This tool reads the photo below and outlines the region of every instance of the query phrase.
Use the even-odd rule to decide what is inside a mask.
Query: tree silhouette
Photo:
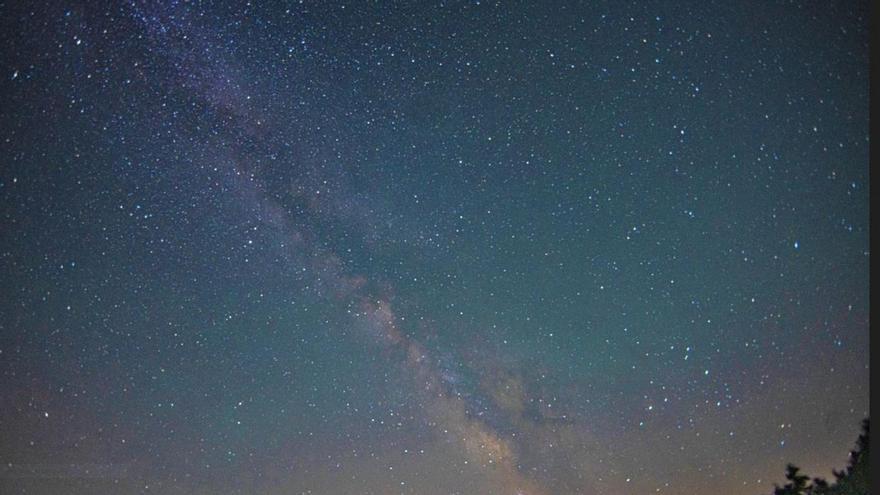
[[[792,464],[788,464],[786,468],[786,479],[790,481],[784,487],[775,486],[774,495],[804,495],[808,487],[809,477],[798,473],[800,469]]]
[[[869,420],[865,419],[862,423],[862,432],[858,438],[856,449],[850,452],[850,457],[848,465],[844,471],[834,471],[835,478],[837,479],[835,487],[838,490],[830,493],[844,495],[857,495],[869,493]]]
[[[833,485],[821,478],[814,478],[811,483],[808,476],[799,474],[799,468],[789,463],[786,468],[786,478],[789,482],[782,487],[775,485],[773,495],[868,495],[870,482],[869,469],[869,418],[862,420],[862,431],[857,440],[855,450],[851,451],[847,466],[843,471],[832,470],[836,480]]]

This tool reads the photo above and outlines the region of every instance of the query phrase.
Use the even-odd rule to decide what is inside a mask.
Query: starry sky
[[[790,461],[816,476],[844,466],[868,409],[868,2],[462,2],[50,2],[0,2],[0,403],[0,489],[3,493],[320,494],[769,494]]]

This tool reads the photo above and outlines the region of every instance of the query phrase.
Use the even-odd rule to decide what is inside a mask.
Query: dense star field
[[[843,465],[868,414],[868,2],[491,2],[433,2],[7,2],[0,4],[0,404],[0,493],[315,494],[344,495],[769,494],[789,462],[822,477]]]

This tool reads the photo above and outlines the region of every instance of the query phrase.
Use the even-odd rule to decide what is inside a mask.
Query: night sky
[[[0,493],[176,494],[483,495],[770,493],[790,461],[816,476],[844,467],[868,407],[868,2],[614,2],[585,3],[503,2],[4,2],[0,12]]]

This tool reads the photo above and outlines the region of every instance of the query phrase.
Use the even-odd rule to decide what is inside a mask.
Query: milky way
[[[2,6],[0,234],[0,401],[0,492],[9,493],[511,494],[770,493],[790,461],[819,476],[843,466],[868,409],[868,96],[867,3],[810,4],[561,4],[552,7],[535,2],[367,3],[131,2]]]

